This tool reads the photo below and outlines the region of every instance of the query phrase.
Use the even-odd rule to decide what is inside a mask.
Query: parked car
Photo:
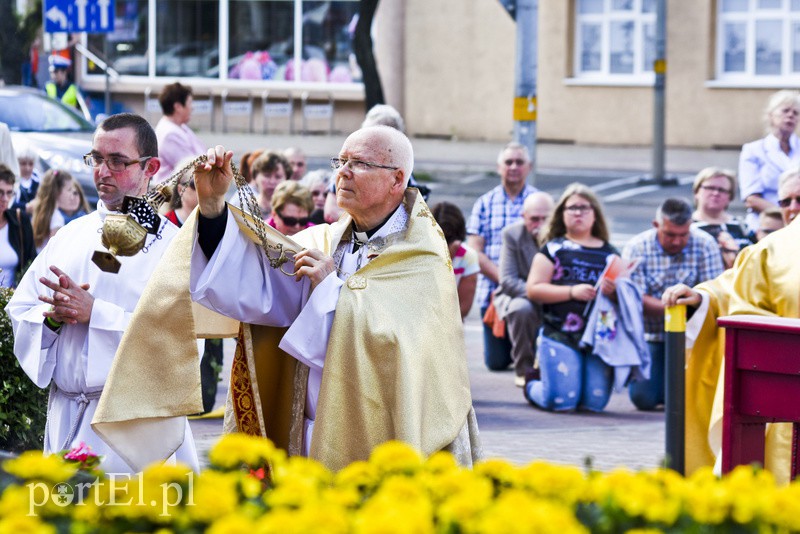
[[[25,87],[8,86],[0,88],[0,121],[8,125],[15,151],[19,152],[26,146],[31,147],[39,156],[38,170],[40,174],[51,168],[59,168],[70,172],[80,183],[90,205],[94,208],[98,199],[91,169],[83,163],[83,155],[91,151],[94,125],[86,120],[75,111],[37,90]]]

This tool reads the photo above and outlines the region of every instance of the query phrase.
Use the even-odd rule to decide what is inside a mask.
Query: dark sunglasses
[[[307,217],[300,218],[284,216],[279,212],[276,211],[276,213],[286,226],[306,226],[309,222],[309,218]]]
[[[793,200],[799,204],[800,204],[800,196],[796,196],[794,197],[790,197],[778,200],[778,205],[782,208],[786,208],[790,206]]]

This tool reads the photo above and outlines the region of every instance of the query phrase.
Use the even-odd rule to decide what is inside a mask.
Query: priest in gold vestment
[[[718,463],[721,447],[724,377],[724,330],[716,327],[716,318],[726,315],[761,315],[790,318],[800,318],[800,291],[797,284],[800,279],[800,250],[796,245],[800,236],[800,224],[795,219],[800,210],[800,170],[791,170],[782,175],[779,182],[779,195],[786,227],[769,235],[741,252],[734,267],[716,279],[700,285],[693,290],[685,286],[676,286],[667,290],[663,296],[666,305],[685,304],[698,308],[687,324],[687,344],[694,341],[687,364],[686,381],[686,467],[688,473],[703,465]],[[767,424],[765,451],[765,468],[773,473],[780,484],[789,482],[791,464],[792,424]]]
[[[223,201],[232,181],[231,154],[218,145],[194,171],[200,211],[184,225],[172,255],[167,285],[149,291],[152,301],[141,310],[140,333],[159,326],[153,317],[165,308],[162,295],[180,290],[175,280],[187,275],[192,299],[218,314],[241,321],[226,413],[226,430],[266,436],[290,453],[311,456],[335,471],[356,460],[366,460],[374,446],[393,438],[410,444],[425,454],[450,449],[461,463],[469,465],[481,455],[476,418],[472,405],[456,286],[445,238],[416,189],[406,187],[413,165],[412,145],[403,134],[391,128],[379,126],[360,129],[348,137],[332,165],[336,171],[337,201],[346,213],[336,224],[314,226],[292,237],[298,246],[279,235],[271,236],[299,252],[280,270],[272,267],[247,216]],[[108,429],[121,424],[130,434],[125,405],[103,411],[95,426]],[[121,362],[136,360],[136,346],[123,344]],[[176,395],[176,402],[196,396],[194,376],[185,396]],[[196,315],[183,322],[199,332],[204,328]],[[120,362],[120,383],[135,370],[123,372]],[[169,423],[166,411],[163,420],[145,424]]]

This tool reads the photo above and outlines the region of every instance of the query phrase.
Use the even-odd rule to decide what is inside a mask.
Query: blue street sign
[[[115,9],[114,0],[45,0],[43,10],[45,32],[51,33],[56,32],[68,32],[105,33],[114,31],[114,17]]]

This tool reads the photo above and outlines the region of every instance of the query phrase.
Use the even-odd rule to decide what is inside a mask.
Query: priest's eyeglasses
[[[393,170],[398,170],[398,167],[369,162],[353,159],[344,159],[335,157],[330,160],[332,169],[336,170],[349,165],[350,169],[355,172],[364,172],[372,168],[377,168]]]
[[[154,156],[149,156],[134,160],[129,160],[114,156],[108,158],[104,158],[96,154],[90,153],[83,156],[84,161],[87,166],[94,168],[99,168],[104,162],[110,171],[118,172],[122,172],[128,167],[132,165],[145,162]]]

